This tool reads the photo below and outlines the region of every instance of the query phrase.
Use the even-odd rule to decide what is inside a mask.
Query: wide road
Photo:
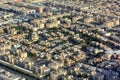
[[[25,76],[29,76],[30,78],[27,80],[40,80],[40,76],[39,78],[36,74],[31,73],[33,72],[28,70],[15,65],[13,65],[9,63],[2,60],[0,60],[0,65],[2,65],[7,68],[7,67],[12,70],[15,71],[17,72],[15,73],[20,73],[21,71],[21,74]],[[32,79],[32,77],[33,77],[33,78]]]
[[[36,80],[32,78],[33,77],[27,76],[25,75],[13,70],[5,66],[1,65],[0,64],[0,68],[5,69],[5,70],[17,75],[21,76],[27,79],[28,80]]]

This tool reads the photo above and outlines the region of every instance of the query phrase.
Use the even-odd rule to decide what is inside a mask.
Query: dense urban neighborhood
[[[120,0],[0,0],[0,80],[120,80]]]

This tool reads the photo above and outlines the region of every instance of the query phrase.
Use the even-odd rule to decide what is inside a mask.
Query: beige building
[[[27,53],[25,52],[21,52],[17,54],[19,55],[18,56],[21,58],[27,58]]]
[[[45,24],[39,20],[33,20],[31,23],[36,27],[40,27],[38,28],[43,29],[45,26]]]
[[[38,34],[37,33],[33,33],[31,36],[31,40],[33,41],[37,41],[39,38]]]
[[[85,23],[89,23],[94,22],[94,18],[90,17],[91,18],[85,18],[84,21]]]
[[[107,27],[114,27],[114,22],[110,21],[106,22],[103,24]]]
[[[46,24],[46,28],[50,28],[57,27],[60,25],[60,21],[53,21],[55,22],[47,23]]]

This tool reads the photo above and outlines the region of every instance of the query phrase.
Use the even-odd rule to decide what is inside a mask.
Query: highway
[[[0,65],[2,65],[8,67],[10,69],[12,69],[17,72],[18,70],[18,73],[22,73],[23,76],[23,74],[31,77],[33,77],[30,79],[34,80],[40,80],[40,77],[37,75],[33,73],[31,72],[33,71],[30,71],[21,67],[11,64],[2,60],[0,60]],[[32,79],[32,78],[33,78],[34,79]]]

